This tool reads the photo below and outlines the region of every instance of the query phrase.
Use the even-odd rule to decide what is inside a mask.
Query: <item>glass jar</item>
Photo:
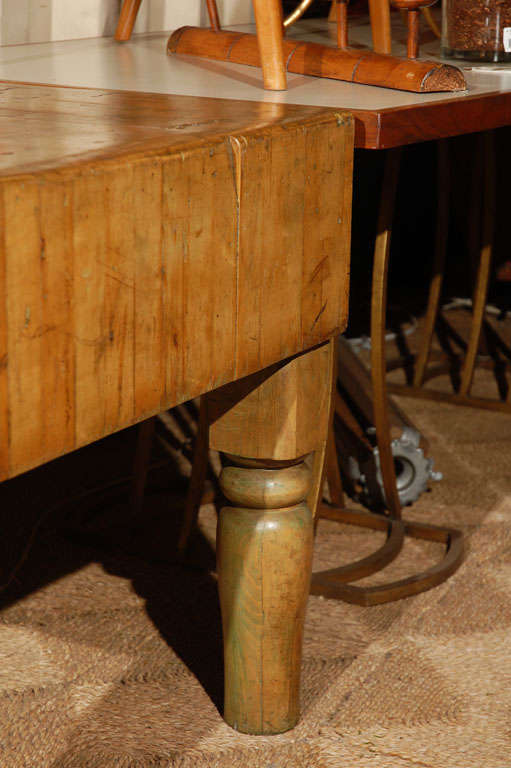
[[[498,62],[511,60],[511,0],[443,0],[442,9],[442,56],[478,61]]]

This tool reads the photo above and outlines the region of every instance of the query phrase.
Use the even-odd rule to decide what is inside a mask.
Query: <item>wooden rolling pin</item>
[[[463,73],[456,67],[429,61],[398,57],[346,48],[341,49],[313,43],[284,39],[284,59],[288,72],[415,92],[459,91],[467,89]],[[169,54],[183,54],[257,67],[261,66],[258,44],[256,35],[236,32],[216,31],[207,28],[183,27],[174,32],[168,41],[167,50]]]

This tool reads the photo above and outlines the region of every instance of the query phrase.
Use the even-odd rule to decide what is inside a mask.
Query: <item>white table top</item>
[[[185,56],[166,56],[166,45],[169,33],[134,36],[129,43],[119,44],[111,38],[97,38],[60,42],[16,45],[0,47],[0,79],[22,82],[200,96],[259,101],[267,101],[358,110],[378,110],[465,98],[467,93],[416,94],[369,86],[292,74],[288,74],[288,90],[284,92],[263,91],[260,69]],[[511,67],[488,65],[477,68],[461,62],[455,62],[465,70],[471,96],[498,91],[511,92]],[[297,38],[332,43],[335,33],[335,25],[314,19],[299,22],[288,34]],[[360,48],[368,44],[370,32],[368,22],[363,20],[350,27],[350,43]],[[431,39],[421,46],[421,57],[439,59],[439,46],[427,30],[425,36]],[[404,31],[396,14],[396,43],[393,53],[403,53]],[[236,27],[243,31],[251,31],[252,27]]]

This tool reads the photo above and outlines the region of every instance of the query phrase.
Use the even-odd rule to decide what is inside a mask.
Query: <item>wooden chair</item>
[[[211,28],[183,27],[174,31],[167,44],[168,55],[183,54],[262,68],[264,88],[275,90],[286,89],[286,70],[290,72],[416,92],[465,90],[466,86],[464,75],[459,68],[431,61],[418,61],[418,11],[436,0],[392,0],[394,5],[407,12],[409,21],[408,59],[374,53],[369,60],[355,48],[348,46],[347,0],[334,0],[337,29],[337,47],[284,38],[283,31],[298,19],[314,0],[303,0],[287,18],[283,19],[280,0],[253,0],[256,21],[257,35],[221,30],[215,0],[207,0]],[[375,45],[383,51],[389,50],[387,27],[390,31],[388,0],[371,0]],[[125,0],[116,36],[119,41],[129,39],[141,0]]]
[[[253,0],[253,4],[256,21],[258,42],[261,54],[264,88],[271,90],[286,90],[286,72],[282,46],[283,42],[283,25],[282,8],[280,0]],[[141,4],[141,0],[124,0],[115,36],[116,41],[122,42],[130,39],[139,9]],[[221,30],[216,0],[206,0],[211,27],[216,31]]]

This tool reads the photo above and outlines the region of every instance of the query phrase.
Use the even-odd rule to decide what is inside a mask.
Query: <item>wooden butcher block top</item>
[[[0,96],[0,479],[5,479],[221,385],[248,375],[326,340],[346,327],[353,146],[353,124],[350,115],[325,108],[183,96],[2,83]]]

